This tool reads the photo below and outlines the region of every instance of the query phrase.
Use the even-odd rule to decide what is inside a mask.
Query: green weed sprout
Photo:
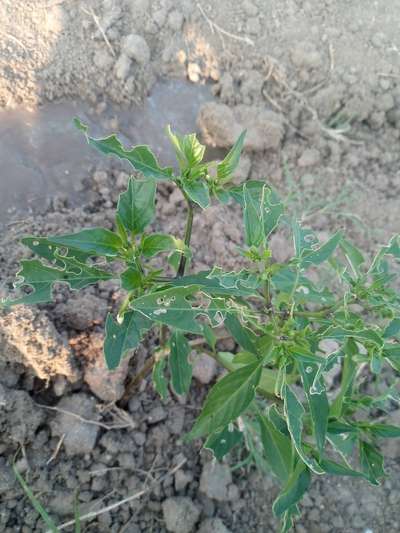
[[[263,181],[249,181],[233,187],[230,180],[238,164],[245,137],[244,131],[222,162],[204,162],[205,148],[193,134],[180,136],[168,129],[167,133],[174,147],[179,167],[178,174],[171,167],[161,167],[152,151],[145,144],[125,149],[115,135],[97,139],[90,136],[87,127],[75,118],[76,126],[83,132],[89,144],[101,152],[127,161],[141,177],[130,177],[126,191],[120,195],[116,211],[114,231],[101,228],[85,229],[77,233],[45,237],[26,237],[21,240],[38,258],[21,261],[17,284],[23,294],[3,300],[3,306],[44,303],[51,300],[53,284],[62,282],[77,290],[98,282],[117,278],[126,296],[115,318],[109,313],[105,326],[104,357],[111,372],[135,349],[150,329],[160,328],[159,347],[136,378],[136,382],[151,370],[155,389],[165,399],[170,386],[178,396],[189,391],[192,375],[189,353],[197,347],[213,356],[228,372],[209,391],[202,410],[187,439],[205,438],[205,444],[219,460],[243,440],[243,420],[257,430],[253,446],[282,486],[273,507],[274,514],[281,519],[282,531],[288,531],[299,512],[298,503],[310,485],[313,474],[361,477],[376,485],[385,474],[378,439],[400,437],[400,428],[377,421],[376,414],[382,414],[389,402],[399,400],[395,380],[379,398],[368,394],[366,384],[370,381],[378,382],[386,364],[400,372],[400,297],[392,285],[400,259],[400,236],[396,235],[380,249],[371,262],[339,231],[322,244],[313,231],[285,214],[283,204],[274,190]],[[239,271],[226,272],[218,266],[202,272],[189,273],[193,212],[207,209],[212,202],[237,202],[243,210],[244,246],[240,251],[248,259],[248,267]],[[188,208],[184,238],[162,233],[151,233],[147,229],[155,217],[155,196],[158,182],[174,184],[181,192]],[[293,257],[283,264],[272,261],[268,242],[279,224],[290,228],[294,241]],[[237,347],[234,354],[218,350],[222,327],[234,340]],[[341,383],[334,392],[327,391],[326,376],[336,366]],[[319,269],[331,270],[331,288],[314,281]],[[161,253],[165,258],[164,269],[154,266],[153,258]],[[327,339],[335,348],[326,352]],[[92,258],[104,258],[100,266]],[[112,272],[106,265],[117,262]]]

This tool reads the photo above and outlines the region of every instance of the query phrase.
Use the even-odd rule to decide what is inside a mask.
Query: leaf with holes
[[[179,395],[186,394],[190,387],[192,376],[192,365],[189,363],[188,358],[191,350],[188,342],[184,335],[181,331],[176,330],[171,334],[170,345],[169,365],[171,376],[171,381],[174,391]]]
[[[117,207],[117,214],[119,218],[126,230],[136,234],[143,232],[147,225],[152,222],[155,214],[155,199],[156,185],[154,180],[136,180],[131,177],[129,180],[126,192],[120,194]]]

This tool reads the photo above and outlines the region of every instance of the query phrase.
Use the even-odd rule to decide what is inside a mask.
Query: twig
[[[88,15],[92,17],[103,38],[111,53],[116,58],[116,54],[109,40],[106,35],[104,30],[102,27],[98,18],[91,7],[90,10],[86,10],[86,9],[82,7],[81,10]]]
[[[88,513],[83,515],[79,517],[80,522],[81,522],[95,518],[100,515],[111,511],[129,502],[139,498],[148,493],[157,485],[162,483],[163,481],[176,472],[188,461],[185,457],[178,465],[173,468],[163,476],[159,478],[146,488],[138,492],[119,501],[109,505],[103,508],[98,511],[92,511]],[[64,523],[57,526],[59,531],[75,524],[75,519]],[[47,531],[46,533],[51,533],[51,531]]]
[[[249,45],[254,47],[255,43],[248,36],[244,37],[236,35],[225,30],[218,25],[209,18],[202,7],[198,2],[196,5],[205,19],[209,25],[213,33],[215,29],[221,34],[226,36],[234,40],[244,42]]]
[[[82,422],[93,425],[95,425],[107,430],[120,429],[125,429],[132,426],[132,424],[119,424],[109,425],[105,423],[96,421],[95,420],[87,419],[76,413],[54,406],[49,406],[42,404],[34,403],[39,407],[46,409],[55,411],[76,418]]]
[[[66,435],[67,434],[63,433],[59,440],[55,449],[53,453],[49,459],[46,463],[46,465],[48,465],[54,460],[55,460],[60,450]]]

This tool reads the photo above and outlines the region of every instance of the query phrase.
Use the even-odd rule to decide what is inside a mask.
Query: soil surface
[[[398,0],[309,0],[237,1],[109,0],[3,0],[0,4],[0,165],[0,296],[4,294],[21,258],[28,255],[17,242],[22,235],[68,232],[97,225],[112,228],[114,207],[128,180],[128,167],[90,151],[70,122],[76,114],[100,135],[118,131],[126,143],[150,143],[165,165],[171,157],[162,135],[168,122],[183,133],[197,129],[213,155],[223,154],[243,127],[248,129],[245,153],[235,180],[266,179],[290,199],[288,208],[305,219],[322,236],[341,226],[368,252],[400,230],[400,5]],[[72,519],[77,497],[81,515],[104,508],[144,489],[144,495],[83,523],[84,532],[277,532],[270,505],[279,490],[273,479],[249,467],[234,468],[243,458],[234,454],[223,464],[215,463],[199,442],[187,445],[182,438],[194,421],[209,384],[216,380],[220,372],[205,356],[195,361],[194,383],[186,398],[171,396],[163,403],[146,380],[124,410],[114,404],[123,395],[125,379],[139,370],[157,342],[151,334],[128,362],[110,376],[101,360],[105,313],[118,307],[120,295],[115,282],[104,282],[79,294],[58,287],[53,304],[32,309],[18,308],[0,316],[0,531],[28,533],[47,529],[19,487],[10,466],[18,450],[16,467],[58,524]],[[302,533],[387,533],[400,530],[400,444],[393,442],[386,446],[388,478],[377,489],[362,481],[319,477],[304,500],[295,530]],[[215,263],[225,268],[240,268],[241,214],[234,206],[212,207],[202,216],[196,215],[194,228],[195,270]],[[182,235],[184,207],[178,194],[164,184],[159,191],[155,229]],[[278,261],[288,257],[290,244],[280,232],[272,237],[273,252]],[[394,422],[400,420],[399,410],[393,412]]]

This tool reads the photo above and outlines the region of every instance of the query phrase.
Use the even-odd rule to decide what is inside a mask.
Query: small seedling
[[[201,412],[187,439],[205,438],[205,444],[219,460],[244,440],[251,455],[266,464],[282,486],[273,508],[274,514],[282,520],[282,531],[288,531],[299,512],[298,503],[310,485],[313,474],[360,477],[377,486],[385,473],[378,440],[400,436],[400,429],[379,420],[389,402],[398,401],[397,382],[387,383],[381,372],[388,366],[400,372],[400,297],[393,285],[400,258],[400,235],[395,236],[379,250],[371,262],[339,231],[322,244],[313,231],[284,213],[284,205],[273,189],[263,181],[248,181],[236,187],[230,184],[246,138],[244,131],[222,162],[204,162],[205,148],[193,134],[181,136],[167,131],[176,153],[179,171],[160,166],[152,151],[142,144],[126,150],[115,135],[99,139],[89,136],[87,126],[75,120],[90,145],[102,152],[127,161],[141,177],[131,177],[117,204],[114,231],[101,228],[86,229],[74,234],[22,238],[37,258],[21,261],[17,285],[23,294],[5,299],[4,306],[50,302],[54,283],[66,283],[75,290],[106,280],[118,278],[125,297],[116,316],[108,315],[105,327],[104,356],[111,372],[137,347],[150,328],[159,328],[159,347],[138,375],[140,379],[151,369],[155,389],[165,399],[170,386],[177,395],[188,393],[193,372],[189,356],[194,349],[211,354],[228,372],[210,389]],[[205,272],[188,273],[192,253],[191,240],[194,212],[200,214],[213,202],[227,203],[236,201],[242,207],[245,245],[240,251],[249,263],[245,270],[226,272],[217,265]],[[155,216],[156,185],[162,181],[178,187],[188,208],[184,237],[148,231]],[[293,232],[293,257],[284,264],[273,262],[268,242],[278,225],[285,225]],[[227,331],[238,347],[230,354],[217,349]],[[326,377],[336,367],[338,388],[328,391]],[[317,273],[323,269],[330,269],[330,286],[321,286]],[[165,256],[164,268],[155,267],[153,258],[161,254]],[[370,395],[370,383],[380,384],[379,396]]]

